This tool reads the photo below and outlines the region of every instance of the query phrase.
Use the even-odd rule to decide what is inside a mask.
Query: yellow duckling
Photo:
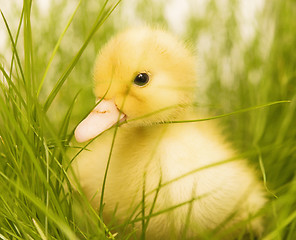
[[[188,237],[196,238],[205,232],[217,229],[228,229],[241,221],[249,219],[248,227],[257,233],[261,233],[261,220],[252,216],[265,204],[264,193],[251,168],[242,160],[223,162],[235,156],[234,151],[226,144],[211,122],[187,123],[170,123],[173,121],[197,118],[192,107],[194,99],[196,81],[195,60],[186,47],[172,36],[160,30],[142,28],[127,31],[112,39],[100,52],[95,67],[95,94],[99,103],[85,120],[80,123],[75,132],[77,142],[87,141],[101,134],[78,157],[74,166],[81,186],[95,208],[99,208],[104,177],[113,138],[114,142],[106,179],[103,201],[105,221],[115,212],[116,218],[123,221],[132,215],[136,229],[141,227],[143,208],[146,216],[150,215],[151,219],[146,218],[146,239],[184,239]],[[103,132],[120,121],[120,127]]]

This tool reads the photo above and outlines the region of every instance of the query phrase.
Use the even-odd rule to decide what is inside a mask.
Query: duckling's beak
[[[100,102],[84,120],[79,124],[75,130],[75,137],[78,142],[84,142],[89,140],[95,137],[112,126],[119,121],[124,119],[125,115],[119,111],[116,105],[113,100],[99,100]]]

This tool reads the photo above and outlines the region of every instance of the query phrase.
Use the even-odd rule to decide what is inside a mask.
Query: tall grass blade
[[[107,19],[114,10],[119,3],[121,1],[118,1],[118,3],[114,5],[114,7],[109,10],[105,13],[104,12],[108,0],[106,0],[91,30],[84,43],[65,71],[62,75],[53,89],[49,95],[44,105],[44,111],[46,112],[49,108],[55,97],[59,91],[76,64],[77,63],[88,44],[96,32],[100,27]]]
[[[275,239],[278,235],[278,232],[284,229],[285,228],[296,219],[296,211],[293,212],[285,219],[281,222],[277,228],[266,236],[261,239],[263,240],[271,240]]]
[[[16,183],[1,172],[0,171],[0,176],[1,176],[9,183],[19,190],[38,208],[48,216],[50,220],[56,224],[56,225],[69,239],[78,240],[78,239],[71,229],[60,216],[62,216],[63,215],[58,215],[51,211],[51,209],[47,209],[46,205],[37,197],[32,194],[29,190],[27,190],[18,184]]]
[[[34,226],[35,224],[36,229],[38,232],[42,240],[47,240],[48,239],[37,222],[34,218],[32,219]]]
[[[2,11],[0,9],[0,12],[4,21],[7,31],[9,35],[10,39],[11,42],[13,47],[13,51],[16,57],[18,65],[24,85],[26,85],[24,72],[22,66],[19,55],[17,49],[16,44],[14,40],[10,29],[6,19]]]
[[[281,101],[276,101],[265,104],[260,105],[247,108],[236,111],[229,113],[219,115],[212,117],[200,119],[184,120],[176,121],[162,122],[162,124],[181,123],[188,123],[205,121],[217,119],[231,116],[233,115],[247,112],[264,108],[275,105],[280,104],[287,103],[291,103],[291,101],[289,100],[285,100]]]
[[[24,73],[26,81],[26,88],[28,105],[33,106],[31,105],[32,99],[30,99],[34,96],[35,90],[34,78],[33,73],[34,73],[33,66],[33,56],[32,41],[31,20],[31,12],[32,0],[25,0],[23,1],[24,11]]]
[[[18,40],[21,28],[23,22],[24,12],[24,8],[22,8],[21,16],[20,19],[16,35],[15,40],[15,45],[17,45]],[[10,70],[9,75],[10,79],[12,77],[13,65],[15,57],[15,51],[13,51],[12,60],[11,58]]]
[[[50,67],[58,49],[64,36],[72,22],[76,13],[79,8],[81,4],[81,0],[80,0],[71,16],[70,17],[66,25],[66,26],[60,36],[55,46],[48,63],[46,67],[45,71],[39,85],[37,92],[37,98],[39,95],[41,90]]]
[[[26,107],[27,105],[21,94],[19,90],[15,85],[11,78],[8,74],[3,67],[3,66],[0,65],[0,69],[6,80],[9,86],[9,88],[12,88],[13,93],[15,93],[17,97],[18,100],[22,103],[23,107]],[[6,92],[4,84],[1,82],[0,82],[2,89],[3,92]],[[14,98],[12,94],[11,96],[11,92],[7,91],[10,96],[9,100],[10,99],[14,100]]]

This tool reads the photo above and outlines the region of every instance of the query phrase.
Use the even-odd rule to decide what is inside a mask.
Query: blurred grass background
[[[226,135],[241,153],[251,152],[249,159],[258,169],[264,169],[262,176],[269,191],[268,195],[270,200],[263,213],[265,220],[265,232],[261,239],[296,239],[296,127],[296,3],[292,0],[249,1],[245,0],[215,0],[201,1],[189,0],[153,1],[143,0],[121,1],[112,13],[117,1],[86,1],[64,0],[42,1],[16,0],[10,1],[0,0],[0,7],[3,17],[0,22],[0,204],[0,239],[98,239],[106,237],[114,238],[83,198],[79,204],[87,212],[83,228],[78,224],[79,220],[75,216],[72,195],[64,191],[63,182],[68,180],[65,171],[67,164],[65,152],[68,147],[72,131],[75,126],[92,107],[95,100],[92,91],[92,73],[94,60],[100,48],[113,35],[127,28],[147,24],[153,26],[160,26],[177,35],[196,50],[199,75],[199,91],[196,95],[201,107],[213,115],[231,112],[241,109],[280,100],[291,100],[289,104],[280,104],[263,109],[250,111],[222,119]],[[49,64],[55,46],[57,46],[53,61]],[[62,34],[60,45],[56,45]],[[7,27],[11,32],[11,40]]]

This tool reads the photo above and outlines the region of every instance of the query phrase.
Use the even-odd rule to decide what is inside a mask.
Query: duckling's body
[[[192,79],[181,81],[182,90],[176,92],[184,67],[178,72],[177,65],[173,66],[174,76],[177,80],[171,84],[172,90],[163,89],[159,90],[161,85],[165,85],[170,79],[160,76],[167,76],[166,68],[170,61],[163,64],[155,60],[158,64],[154,67],[152,62],[139,69],[133,69],[133,64],[125,63],[122,54],[119,49],[119,58],[109,50],[118,47],[131,35],[136,36],[134,47],[146,40],[145,35],[155,41],[156,49],[166,41],[159,43],[154,34],[158,35],[165,34],[158,30],[145,29],[140,31],[139,36],[135,35],[135,31],[128,32],[113,40],[101,53],[104,57],[99,57],[95,74],[97,86],[95,91],[98,98],[110,99],[126,115],[127,123],[120,126],[117,130],[110,160],[104,194],[104,214],[107,220],[114,214],[119,221],[124,221],[132,215],[136,226],[141,227],[141,211],[145,206],[145,215],[148,216],[153,207],[152,214],[147,228],[146,237],[150,239],[183,239],[189,236],[193,237],[200,236],[202,232],[220,227],[223,229],[244,220],[253,215],[261,208],[265,201],[261,185],[256,179],[253,171],[249,168],[244,160],[232,159],[235,155],[232,149],[227,145],[211,122],[186,123],[163,123],[163,121],[172,121],[180,119],[194,119],[198,118],[190,106],[191,92],[185,92],[192,83]],[[80,183],[85,192],[95,208],[99,208],[102,185],[114,134],[115,128],[105,132],[87,147],[90,151],[85,151],[78,156],[75,167]],[[125,78],[130,72],[140,72],[149,71],[151,83],[140,87],[127,85],[136,76]],[[254,231],[259,233],[261,229],[260,219],[256,218],[251,222],[250,226]],[[180,46],[169,36],[163,35],[168,39],[173,41],[168,43],[175,49]],[[107,75],[114,80],[111,85],[102,82]],[[78,131],[78,140],[88,122],[87,120]],[[153,92],[151,107],[147,101],[147,96]],[[108,73],[106,62],[112,65],[112,74]],[[128,52],[133,62],[137,60],[137,56],[133,56],[134,52]],[[158,98],[163,100],[158,106],[154,105]],[[165,108],[166,110],[150,115],[150,113]],[[181,49],[181,56],[184,52],[187,57],[187,50]],[[99,114],[105,114],[105,110],[99,110]],[[178,104],[172,110],[168,107]],[[135,65],[140,66],[145,64],[141,62]],[[159,74],[158,69],[165,69]],[[143,191],[146,197],[143,202]],[[105,56],[109,51],[111,56]],[[104,73],[100,73],[99,66]],[[234,161],[222,162],[230,159]],[[184,76],[189,76],[187,71]]]

